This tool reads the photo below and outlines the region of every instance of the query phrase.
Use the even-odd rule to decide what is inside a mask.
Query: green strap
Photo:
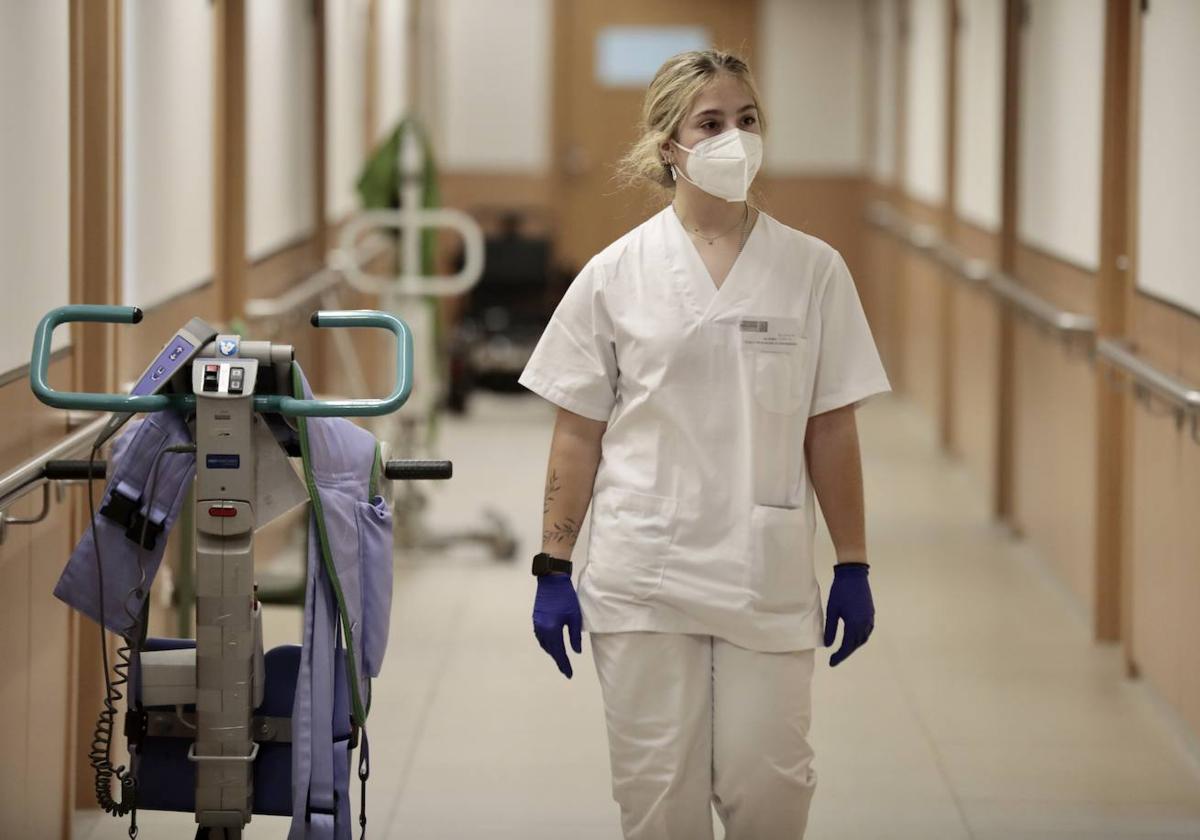
[[[382,460],[381,448],[378,442],[376,442],[374,459],[370,476],[368,490],[368,499],[373,502],[376,497],[380,495],[380,481],[383,467]]]
[[[323,564],[330,579],[338,607],[340,625],[346,641],[346,658],[352,705],[352,719],[360,726],[365,724],[367,717],[367,704],[363,703],[359,690],[358,671],[352,630],[348,617],[344,594],[337,574],[329,541],[322,502],[312,469],[310,447],[307,428],[308,418],[298,417],[298,433],[301,449],[303,469],[317,527]],[[303,387],[299,366],[292,363],[293,393],[296,398],[304,398]],[[379,459],[377,446],[376,462]]]

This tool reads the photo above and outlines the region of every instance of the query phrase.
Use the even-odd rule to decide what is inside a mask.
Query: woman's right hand
[[[582,626],[582,616],[577,596],[570,576],[566,574],[548,574],[538,578],[537,590],[533,612],[534,631],[540,645],[556,663],[559,669],[569,680],[573,676],[573,670],[564,645],[563,634],[564,626],[569,632],[571,646],[577,654],[582,652],[581,636]]]

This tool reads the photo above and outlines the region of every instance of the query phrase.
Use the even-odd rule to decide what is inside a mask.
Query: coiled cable
[[[138,616],[129,610],[130,597],[141,599],[145,594],[146,573],[143,561],[143,552],[157,487],[158,469],[162,456],[169,453],[190,453],[195,451],[195,444],[179,444],[161,449],[152,463],[149,475],[146,516],[144,516],[136,554],[139,572],[139,581],[129,592],[122,607],[130,619],[130,635],[123,636],[124,642],[116,652],[118,661],[113,668],[116,678],[111,680],[105,632],[103,570],[99,542],[96,533],[96,516],[94,496],[89,487],[88,497],[99,588],[100,639],[105,688],[103,706],[98,716],[89,753],[89,760],[94,772],[94,784],[97,803],[106,813],[116,817],[131,815],[130,838],[136,838],[138,832],[136,824],[137,782],[132,759],[130,769],[123,765],[113,766],[111,760],[112,737],[118,710],[116,704],[125,697],[121,689],[128,684],[130,664],[145,633],[146,611],[143,607]],[[102,441],[96,440],[89,456],[89,474],[94,473],[94,463]],[[115,776],[121,787],[121,800],[113,799],[112,780]]]
[[[99,541],[96,537],[96,516],[94,494],[89,486],[88,495],[90,521],[93,532],[93,546],[96,553],[99,600],[99,631],[105,692],[103,707],[98,716],[89,752],[89,762],[94,772],[94,788],[98,805],[108,814],[119,818],[136,810],[137,783],[135,776],[123,765],[113,766],[111,760],[111,744],[115,720],[118,712],[116,705],[124,696],[120,689],[127,684],[131,653],[129,643],[123,644],[117,651],[116,679],[111,679],[107,646],[104,607],[103,563],[101,559]],[[89,459],[89,474],[94,474],[94,466],[100,445],[98,441],[92,448]],[[115,775],[121,786],[120,800],[114,800],[112,793],[112,780]],[[131,836],[136,836],[136,828],[131,825]]]

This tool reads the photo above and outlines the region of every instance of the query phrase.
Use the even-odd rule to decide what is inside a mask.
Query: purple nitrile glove
[[[563,641],[563,627],[568,628],[571,646],[577,654],[582,652],[581,634],[582,628],[582,616],[577,596],[570,575],[554,573],[539,577],[533,613],[534,631],[540,645],[555,661],[559,669],[568,679],[572,677],[573,671]]]
[[[824,643],[826,647],[832,646],[836,636],[838,619],[842,620],[844,627],[841,647],[831,656],[830,665],[835,667],[868,641],[874,627],[875,612],[868,577],[869,566],[864,563],[842,563],[835,565],[834,581],[829,594],[824,635]]]

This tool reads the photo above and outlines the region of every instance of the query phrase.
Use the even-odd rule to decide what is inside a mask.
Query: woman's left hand
[[[577,654],[582,652],[581,640],[582,616],[577,596],[570,576],[565,574],[550,574],[538,578],[533,617],[535,635],[540,645],[554,660],[559,669],[569,680],[573,676],[573,670],[563,642],[563,630],[567,630],[572,648]]]
[[[831,656],[830,665],[835,667],[868,641],[874,627],[875,612],[868,577],[869,566],[864,563],[843,563],[835,565],[835,575],[828,602],[824,635],[824,643],[826,647],[832,646],[836,636],[838,619],[842,620],[844,627],[841,647]]]

